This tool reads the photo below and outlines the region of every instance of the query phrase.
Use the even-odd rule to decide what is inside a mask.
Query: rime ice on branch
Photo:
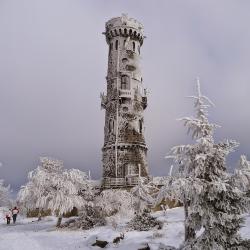
[[[114,186],[120,187],[129,186],[133,186],[137,184],[139,174],[144,177],[148,176],[148,166],[146,158],[147,152],[147,148],[144,137],[144,121],[143,112],[147,106],[147,101],[146,90],[143,86],[140,64],[140,51],[144,38],[142,24],[126,15],[122,15],[122,17],[113,18],[106,23],[106,31],[104,32],[109,49],[107,79],[107,95],[101,93],[101,105],[105,110],[104,144],[103,149],[103,186],[107,188]]]

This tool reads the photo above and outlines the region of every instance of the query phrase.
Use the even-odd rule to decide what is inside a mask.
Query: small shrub
[[[64,214],[63,215],[64,218],[70,218],[68,217],[78,216],[78,210],[75,206],[71,211]]]
[[[151,215],[149,210],[146,209],[145,208],[141,214],[137,214],[128,224],[128,227],[133,230],[142,231],[148,231],[152,229],[153,228],[161,229],[162,227],[162,222],[158,221],[157,220],[157,219],[152,216]]]
[[[39,211],[38,207],[37,209],[32,209],[32,210],[30,209],[28,210],[26,215],[28,218],[33,217],[38,217]],[[41,217],[50,216],[51,214],[51,210],[42,210],[40,211]]]
[[[96,226],[102,226],[106,225],[106,221],[100,212],[98,207],[94,207],[90,206],[87,205],[83,211],[80,211],[80,214],[78,218],[69,220],[62,225],[61,227],[66,228],[76,229],[80,229],[87,230],[92,228]]]

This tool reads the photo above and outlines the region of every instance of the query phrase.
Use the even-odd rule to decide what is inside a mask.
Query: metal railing
[[[122,97],[127,97],[128,95],[128,97],[132,95],[131,91],[125,90],[119,90],[119,96]]]
[[[117,187],[115,188],[124,187],[129,187],[134,186],[138,184],[138,176],[130,176],[132,177],[118,178],[111,178],[107,177],[103,178],[103,180],[102,184],[104,188]]]

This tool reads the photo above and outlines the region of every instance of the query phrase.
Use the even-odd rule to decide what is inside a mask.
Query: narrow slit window
[[[111,119],[109,121],[109,133],[112,133],[114,129],[114,121],[115,120]]]
[[[143,127],[142,120],[141,118],[139,121],[139,132],[141,135]]]
[[[118,50],[118,40],[116,40],[115,45],[115,49]]]
[[[135,53],[135,42],[133,42],[133,50]]]

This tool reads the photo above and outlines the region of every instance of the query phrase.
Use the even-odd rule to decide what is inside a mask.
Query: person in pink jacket
[[[13,210],[12,208],[12,213],[13,223],[15,224],[17,216],[17,215],[19,212],[18,208],[16,207],[15,206]]]

